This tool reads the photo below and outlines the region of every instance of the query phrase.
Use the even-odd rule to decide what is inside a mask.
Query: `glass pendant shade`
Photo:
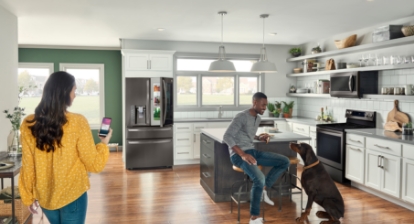
[[[277,71],[275,64],[268,61],[267,58],[266,48],[264,46],[264,30],[265,32],[264,23],[264,19],[268,17],[270,15],[266,14],[263,14],[259,17],[263,19],[263,45],[260,52],[260,57],[259,61],[253,64],[251,70],[251,72],[260,73],[276,73]]]
[[[230,61],[225,60],[225,48],[224,46],[220,46],[219,49],[219,59],[211,63],[209,69],[210,72],[236,72],[234,64]]]
[[[251,72],[260,73],[276,73],[277,71],[275,64],[268,61],[267,58],[266,48],[264,47],[262,47],[259,61],[253,64],[251,70]]]

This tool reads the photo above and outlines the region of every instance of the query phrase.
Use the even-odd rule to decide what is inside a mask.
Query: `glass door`
[[[331,130],[317,128],[317,155],[320,161],[341,170],[343,169],[343,151],[344,141],[343,143],[344,135],[342,132],[338,132]]]
[[[160,126],[161,122],[160,123],[161,117],[161,97],[161,87],[160,78],[151,78],[151,90],[150,88],[151,94],[151,126]]]

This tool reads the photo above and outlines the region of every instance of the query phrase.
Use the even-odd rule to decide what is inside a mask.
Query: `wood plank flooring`
[[[111,223],[122,224],[126,223],[153,224],[184,224],[188,223],[195,224],[232,224],[237,223],[237,210],[230,213],[230,202],[214,203],[204,191],[199,182],[199,165],[176,166],[172,169],[146,170],[137,170],[131,171],[123,169],[122,152],[111,152],[106,168],[99,174],[94,174],[90,177],[91,188],[88,192],[89,200],[86,223],[91,224],[102,224]],[[352,187],[338,184],[337,185],[345,201],[346,211],[342,223],[349,224],[391,224],[414,223],[414,212]],[[294,219],[300,215],[300,195],[295,195],[291,203],[287,197],[283,199],[282,212],[278,211],[277,207],[265,205],[265,223],[290,224],[295,223]],[[249,204],[247,203],[241,206],[241,223],[249,223]],[[314,203],[308,223],[313,224],[320,223],[322,219],[317,218],[315,214],[320,207]],[[39,224],[40,215],[34,215],[28,223]],[[306,203],[306,194],[304,194],[304,207]]]

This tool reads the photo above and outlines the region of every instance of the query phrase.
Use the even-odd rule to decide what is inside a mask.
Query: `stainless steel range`
[[[345,113],[346,123],[322,124],[317,125],[317,155],[319,159],[325,166],[325,168],[332,178],[334,180],[341,183],[350,182],[345,177],[345,157],[346,134],[345,129],[351,129],[374,128],[376,127],[376,112],[370,111],[363,111],[347,109]]]

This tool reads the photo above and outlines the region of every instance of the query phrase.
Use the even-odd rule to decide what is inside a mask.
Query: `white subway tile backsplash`
[[[188,118],[188,112],[180,112],[181,114],[181,118],[185,119]]]
[[[373,110],[379,110],[380,108],[380,104],[379,106],[380,102],[378,101],[373,101]]]
[[[207,118],[207,112],[206,111],[202,111],[201,113],[200,111],[200,118]]]
[[[189,119],[194,118],[195,118],[194,113],[196,112],[187,112],[187,118],[191,118]]]

